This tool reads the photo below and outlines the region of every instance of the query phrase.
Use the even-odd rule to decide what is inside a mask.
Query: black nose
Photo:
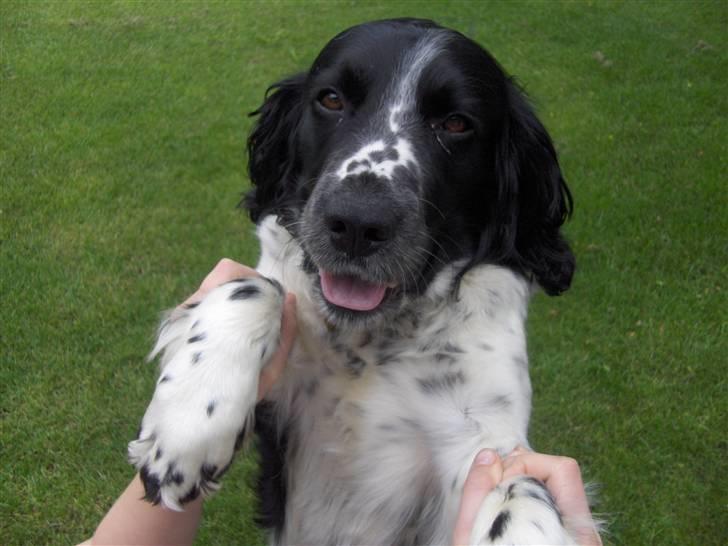
[[[389,203],[382,199],[374,199],[370,196],[341,195],[329,201],[324,217],[325,226],[328,231],[329,238],[334,248],[350,257],[364,257],[372,254],[384,246],[393,238],[397,222],[397,216],[395,208]]]

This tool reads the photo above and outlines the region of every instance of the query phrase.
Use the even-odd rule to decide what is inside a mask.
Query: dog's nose
[[[372,254],[382,247],[394,237],[397,220],[397,216],[394,207],[380,199],[362,198],[357,199],[357,196],[350,195],[346,197],[340,196],[336,199],[331,200],[324,217],[325,224],[333,247],[351,257],[364,257]]]

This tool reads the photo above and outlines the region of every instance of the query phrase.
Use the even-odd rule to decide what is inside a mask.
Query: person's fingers
[[[187,298],[183,304],[186,305],[200,301],[210,291],[220,285],[232,280],[245,277],[259,276],[259,273],[253,269],[227,258],[222,258],[204,279],[197,291]]]
[[[488,494],[501,480],[503,471],[500,458],[494,450],[484,449],[475,458],[464,484],[459,512],[453,535],[453,544],[462,545],[470,543],[470,535],[479,509],[483,501]]]
[[[288,293],[285,300],[284,305],[281,327],[281,339],[278,348],[264,368],[262,369],[259,377],[258,396],[258,402],[266,395],[268,391],[278,379],[284,370],[288,357],[294,343],[297,331],[296,298],[294,294]]]
[[[506,456],[510,457],[528,453],[531,453],[531,450],[528,449],[522,445],[518,445]]]
[[[579,466],[576,460],[566,457],[526,452],[507,457],[503,463],[503,480],[518,475],[529,475],[543,481],[553,496],[559,508],[564,516],[579,521],[591,521],[591,513],[586,496]],[[591,532],[589,537],[582,537],[583,544],[602,544],[595,532]]]

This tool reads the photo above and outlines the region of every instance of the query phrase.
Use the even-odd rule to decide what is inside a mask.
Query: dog
[[[260,278],[239,279],[218,287],[197,304],[175,309],[161,325],[153,355],[162,354],[160,378],[136,440],[129,444],[129,459],[140,471],[148,500],[178,510],[187,501],[215,490],[237,451],[255,431],[262,460],[259,483],[261,524],[270,530],[270,544],[392,545],[447,544],[451,539],[465,477],[478,450],[491,447],[503,455],[527,441],[531,394],[525,332],[528,299],[537,288],[556,296],[570,287],[576,261],[560,229],[574,207],[552,141],[520,89],[486,50],[460,33],[421,19],[394,19],[363,24],[344,31],[326,45],[307,72],[277,82],[267,92],[248,142],[251,189],[244,201],[261,239]],[[574,544],[574,533],[542,482],[522,476],[500,484],[482,504],[470,539],[477,544]],[[297,294],[299,333],[284,375],[262,402],[256,405],[258,374],[278,344],[284,291]]]

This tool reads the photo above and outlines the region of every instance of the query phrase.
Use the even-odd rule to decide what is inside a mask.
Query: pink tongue
[[[375,309],[383,301],[387,286],[367,282],[351,276],[335,275],[322,270],[320,273],[322,292],[327,301],[337,306],[357,311],[367,311]]]

